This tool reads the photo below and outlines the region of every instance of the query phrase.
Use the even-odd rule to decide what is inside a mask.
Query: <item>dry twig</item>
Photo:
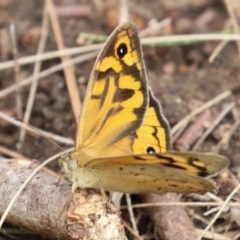
[[[197,237],[194,226],[191,220],[183,207],[177,206],[163,206],[159,207],[154,207],[147,209],[150,215],[155,224],[156,230],[158,236],[165,240],[177,240],[181,239],[183,240],[192,239],[196,239]],[[167,193],[165,194],[148,194],[143,196],[144,201],[149,203],[164,202],[172,202],[172,201],[176,202],[177,194],[173,193]]]
[[[34,177],[16,201],[13,207],[7,217],[7,222],[36,232],[47,237],[57,239],[74,239],[78,238],[93,239],[125,239],[125,235],[123,227],[120,221],[119,212],[113,205],[109,203],[107,199],[102,197],[91,190],[87,191],[83,191],[73,194],[73,199],[59,218],[59,214],[63,208],[71,194],[71,188],[67,181],[61,181],[59,185],[55,185],[56,178],[42,171]],[[0,215],[2,215],[13,195],[19,189],[21,184],[30,174],[34,165],[32,162],[24,160],[10,160],[6,159],[5,161],[0,161],[0,193],[1,197],[0,206]]]
[[[199,116],[198,117],[195,122],[191,124],[188,128],[183,134],[177,141],[176,144],[176,148],[179,150],[187,151],[186,150],[190,149],[191,145],[195,142],[197,138],[199,138],[202,134],[204,130],[204,126],[205,122],[210,120],[211,118],[211,111],[208,109]]]
[[[232,103],[228,105],[219,115],[212,124],[201,136],[192,148],[193,151],[197,150],[198,148],[201,144],[206,138],[223,119],[234,107],[235,105],[235,103]]]
[[[178,130],[182,128],[182,126],[186,126],[186,125],[192,118],[200,113],[205,110],[209,108],[218,103],[224,99],[232,95],[232,91],[228,90],[220,94],[206,103],[201,106],[195,110],[190,113],[190,114],[185,117],[172,128],[171,133],[174,135]]]

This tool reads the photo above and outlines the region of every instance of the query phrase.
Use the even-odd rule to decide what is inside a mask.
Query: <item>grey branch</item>
[[[160,239],[169,240],[176,240],[180,239],[182,240],[197,239],[197,235],[193,224],[191,220],[187,214],[184,208],[180,206],[164,206],[162,207],[153,207],[147,209],[153,221],[155,222],[156,234],[162,238]],[[146,194],[142,196],[143,201],[149,203],[172,202],[178,201],[178,195],[175,193],[167,193],[165,194]]]
[[[119,210],[114,206],[105,198],[91,190],[86,191],[82,189],[79,193],[74,193],[68,204],[69,197],[71,196],[71,184],[63,179],[57,186],[55,183],[57,179],[45,171],[41,171],[34,177],[16,201],[6,220],[9,223],[38,233],[51,238],[60,239],[126,239],[124,229],[121,222]],[[30,174],[33,170],[35,164],[26,160],[12,160],[0,158],[0,215],[2,215],[10,201],[20,186]]]

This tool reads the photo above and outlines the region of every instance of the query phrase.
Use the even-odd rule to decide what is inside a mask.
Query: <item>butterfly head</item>
[[[64,174],[69,180],[73,182],[72,190],[76,189],[76,185],[75,180],[76,182],[74,175],[74,171],[75,173],[78,167],[78,159],[75,153],[76,152],[72,152],[61,156],[60,160],[59,158],[59,163]]]
[[[73,171],[77,169],[78,168],[83,168],[88,161],[88,157],[86,156],[85,155],[83,151],[79,152],[78,151],[74,151],[72,152],[62,156],[59,161],[62,168],[66,174],[68,174]]]
[[[59,162],[65,173],[66,172],[75,170],[78,166],[78,158],[75,152],[70,152],[72,153],[69,153],[65,155],[61,156],[61,159],[60,157]]]
[[[77,167],[77,163],[75,159],[71,159],[67,162],[67,166],[68,170],[73,171],[71,170],[75,170]]]
[[[60,165],[65,173],[66,173],[68,176],[70,172],[75,170],[76,169],[78,165],[76,156],[75,156],[74,152],[66,155],[61,156],[61,158],[59,160]]]
[[[92,183],[96,183],[96,177],[91,174],[89,174],[89,170],[86,164],[88,161],[88,157],[83,154],[85,153],[82,152],[74,151],[62,157],[61,157],[59,161],[63,171],[66,177],[73,183],[72,188],[72,192],[76,192],[75,191],[77,187],[84,188],[94,187],[95,188],[97,186],[93,186]]]

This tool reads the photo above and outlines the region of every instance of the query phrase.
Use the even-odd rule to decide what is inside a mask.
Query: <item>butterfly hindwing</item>
[[[149,154],[120,157],[115,158],[113,162],[112,159],[96,159],[90,162],[85,167],[92,169],[95,175],[101,183],[104,188],[113,191],[136,193],[144,193],[148,192],[155,193],[173,192],[186,193],[197,193],[216,192],[217,188],[214,182],[203,178],[212,176],[216,174],[227,166],[228,160],[224,157],[220,155],[209,153],[204,153],[188,152],[184,153],[174,152],[165,152],[167,153]],[[118,184],[114,180],[108,181],[112,173]]]
[[[220,155],[208,153],[203,153],[189,152],[185,153],[173,152],[166,152],[166,153],[138,155],[109,158],[95,159],[88,162],[84,167],[84,169],[78,168],[71,173],[71,179],[77,179],[77,185],[81,187],[87,187],[98,188],[102,187],[106,190],[111,191],[115,191],[129,193],[163,193],[167,192],[192,193],[198,193],[203,194],[207,192],[211,192],[215,193],[217,189],[215,183],[202,177],[208,177],[216,174],[227,166],[228,162],[226,158]]]
[[[142,126],[131,136],[134,138],[133,145],[133,150],[134,154],[155,153],[165,152],[171,150],[171,141],[170,128],[167,120],[163,114],[161,106],[158,101],[154,96],[151,89],[149,91],[149,105],[146,112]]]
[[[98,188],[100,183],[105,190],[117,192],[132,193],[158,193],[174,192],[187,194],[190,193],[196,193],[203,194],[209,192],[216,193],[217,188],[215,184],[211,181],[191,174],[185,174],[180,170],[176,168],[162,167],[157,167],[153,165],[145,165],[137,164],[139,165],[117,164],[100,164],[88,169],[91,171],[91,175],[96,177],[91,179],[96,179],[99,181],[88,181],[92,184],[87,187]]]
[[[115,143],[105,148],[98,152],[98,153],[101,158],[108,157],[113,157],[112,161],[115,161],[114,157],[127,155],[126,156],[136,154],[156,153],[165,152],[171,149],[171,145],[170,128],[168,122],[162,112],[161,106],[158,101],[154,96],[150,88],[149,91],[149,105],[146,111],[143,122],[140,128],[136,131],[129,134]]]
[[[170,152],[150,154],[145,154],[128,156],[116,157],[113,162],[109,160],[111,159],[105,158],[101,158],[90,161],[86,165],[86,167],[95,166],[103,164],[111,164],[140,165],[151,165],[156,167],[154,168],[163,167],[167,167],[170,169],[179,169],[184,172],[184,171],[193,175],[203,177],[207,177],[215,175],[218,172],[225,168],[228,162],[225,157],[217,154],[209,153],[185,152],[178,152],[170,151]]]

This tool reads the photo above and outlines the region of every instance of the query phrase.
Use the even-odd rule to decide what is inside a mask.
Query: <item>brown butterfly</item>
[[[75,150],[60,161],[67,176],[73,183],[73,191],[78,187],[85,188],[94,188],[127,193],[162,193],[167,192],[190,193],[198,193],[215,192],[217,188],[213,182],[204,178],[216,174],[228,165],[228,161],[224,156],[208,153],[186,152],[171,152],[170,133],[169,124],[164,116],[160,105],[154,96],[148,84],[139,36],[135,26],[130,22],[126,22],[117,27],[108,39],[97,59],[92,71],[76,136]]]

